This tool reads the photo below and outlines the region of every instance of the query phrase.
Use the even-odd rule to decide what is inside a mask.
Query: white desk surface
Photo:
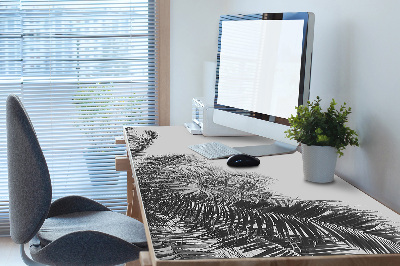
[[[212,160],[208,160],[209,164],[221,167],[230,171],[249,172],[254,172],[271,177],[276,180],[270,185],[270,189],[280,194],[293,198],[297,198],[303,200],[329,200],[340,201],[339,205],[344,205],[361,210],[374,211],[379,216],[387,220],[400,231],[400,215],[391,210],[363,192],[335,175],[334,182],[326,184],[318,184],[305,181],[303,177],[302,162],[301,153],[297,152],[293,154],[262,157],[259,158],[261,162],[259,166],[246,168],[234,168],[226,166],[226,159]],[[247,137],[205,137],[201,135],[192,135],[182,126],[172,126],[170,127],[143,127],[138,129],[150,129],[159,133],[159,136],[150,147],[146,149],[145,153],[150,155],[173,154],[195,154],[201,159],[207,160],[188,148],[189,145],[216,141],[232,147],[239,146],[246,146],[266,144],[270,141],[264,138],[255,136]]]
[[[277,181],[271,185],[271,189],[284,195],[305,200],[338,200],[347,205],[362,209],[379,212],[380,215],[398,224],[400,229],[400,215],[390,209],[342,179],[336,176],[333,183],[321,184],[313,183],[305,181],[303,176],[302,161],[302,154],[296,151],[294,154],[260,157],[261,164],[257,167],[239,168],[233,168],[226,165],[226,159],[208,160],[209,163],[218,166],[234,171],[250,171],[271,177]],[[189,145],[216,141],[232,147],[237,146],[247,146],[264,144],[268,144],[269,140],[259,136],[243,137],[205,137],[201,135],[192,135],[182,126],[172,126],[168,127],[145,127],[159,132],[159,137],[146,151],[147,154],[158,155],[162,154],[175,153],[196,154],[200,159],[206,159],[188,148]]]

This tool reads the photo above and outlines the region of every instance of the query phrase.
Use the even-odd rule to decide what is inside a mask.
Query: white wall
[[[171,0],[171,60],[170,64],[171,68],[170,94],[171,102],[171,125],[183,125],[183,122],[191,122],[191,101],[193,97],[203,96],[203,76],[204,62],[211,61],[216,61],[217,53],[219,16],[225,13],[224,8],[225,0]]]
[[[400,8],[400,2],[395,0],[338,0],[334,1],[308,0],[284,0],[280,1],[266,0],[200,0],[171,0],[171,118],[172,124],[181,124],[186,121],[190,121],[190,98],[202,94],[203,62],[214,60],[217,52],[218,16],[222,14],[253,13],[292,11],[310,11],[315,13],[316,20],[311,88],[311,100],[318,95],[325,100],[325,107],[332,97],[340,103],[346,101],[354,110],[350,117],[350,125],[358,131],[361,143],[361,148],[348,148],[343,157],[338,160],[337,173],[396,211],[400,213],[400,119],[396,116],[400,114],[400,65],[400,32],[398,28],[400,17],[397,12]]]

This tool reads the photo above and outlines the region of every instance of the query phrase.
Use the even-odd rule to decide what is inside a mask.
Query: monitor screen
[[[285,138],[284,131],[288,129],[288,118],[296,112],[296,107],[307,102],[309,97],[313,36],[314,14],[307,12],[288,13],[269,13],[246,15],[233,15],[221,16],[217,64],[214,109],[214,123],[273,139],[287,144],[296,145],[296,142]]]
[[[298,97],[300,78],[303,32],[304,20],[250,20],[246,21],[222,21],[222,28],[221,48],[220,57],[220,66],[217,103],[223,105],[264,114],[286,118],[293,114],[298,103]]]

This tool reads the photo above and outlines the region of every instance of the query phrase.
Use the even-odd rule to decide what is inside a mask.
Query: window
[[[169,96],[168,85],[160,90],[160,84],[167,84],[160,79],[169,71],[160,68],[161,60],[165,65],[169,58],[160,55],[162,50],[169,46],[160,45],[161,37],[160,25],[169,29],[168,20],[164,25],[160,18],[170,12],[159,12],[159,5],[164,9],[169,9],[169,1],[161,0],[99,0],[93,1],[69,0],[50,0],[46,1],[24,0],[8,0],[0,3],[0,195],[0,235],[7,235],[9,230],[8,213],[8,203],[5,118],[5,99],[12,92],[21,98],[32,120],[49,167],[53,188],[53,199],[72,194],[85,196],[96,200],[117,211],[126,211],[126,173],[115,171],[114,162],[115,155],[125,155],[125,145],[115,145],[115,137],[122,135],[122,125],[151,125],[168,124],[169,114],[168,102],[164,99]],[[167,113],[166,118],[160,118],[159,113]]]

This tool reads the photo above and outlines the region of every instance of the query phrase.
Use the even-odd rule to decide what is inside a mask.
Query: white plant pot
[[[326,183],[333,182],[335,169],[338,155],[336,148],[329,146],[309,146],[301,143],[302,147],[303,167],[304,177],[306,181],[314,182],[319,183]]]

